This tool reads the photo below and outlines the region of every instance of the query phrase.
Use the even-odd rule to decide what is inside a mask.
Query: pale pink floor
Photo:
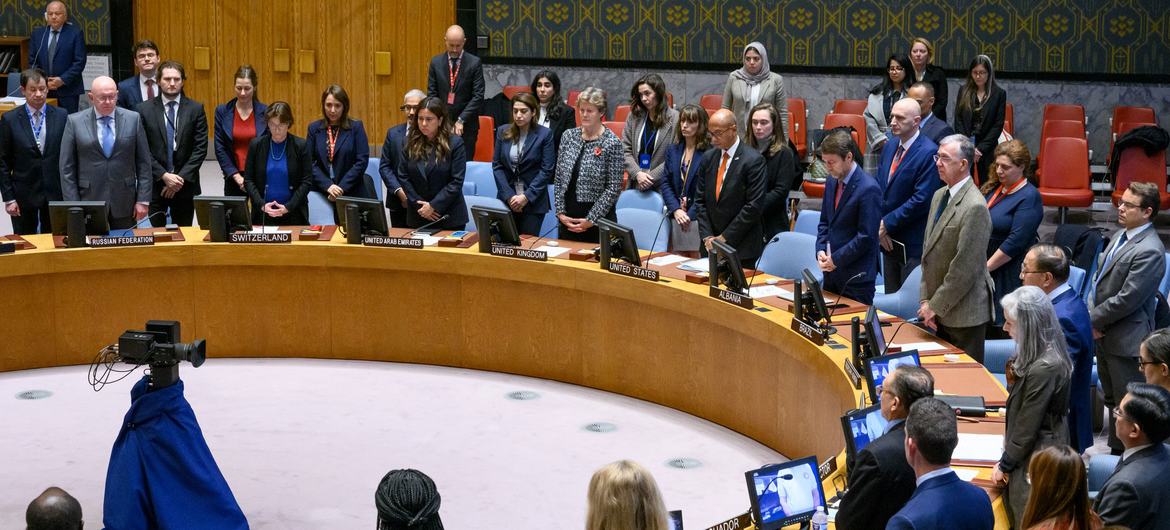
[[[631,398],[551,381],[478,371],[391,363],[287,359],[211,359],[202,368],[181,367],[186,389],[212,451],[254,529],[370,529],[374,523],[373,491],[383,474],[392,468],[414,467],[433,476],[443,497],[441,513],[449,530],[583,528],[586,489],[593,470],[624,457],[646,465],[657,478],[669,509],[682,509],[687,530],[705,528],[748,509],[744,471],[784,459],[781,455],[739,434],[687,414]],[[111,447],[128,404],[133,377],[95,393],[87,384],[85,366],[0,373],[0,528],[22,528],[26,503],[51,484],[64,487],[82,502],[88,528],[99,528],[106,468]],[[16,393],[35,389],[52,391],[52,397],[37,401],[16,400]],[[682,457],[698,459],[703,465],[686,471],[667,466],[669,460]],[[618,430],[602,434],[582,429],[591,422],[612,422]],[[505,394],[519,390],[537,391],[539,400],[511,401]]]

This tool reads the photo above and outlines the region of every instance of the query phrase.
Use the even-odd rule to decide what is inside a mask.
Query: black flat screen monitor
[[[598,220],[600,253],[599,257],[602,268],[606,268],[610,259],[618,259],[635,266],[641,266],[641,260],[633,230],[603,218]]]
[[[823,489],[818,472],[818,466],[815,455],[784,463],[771,465],[745,473],[753,513],[757,522],[756,529],[761,530],[777,530],[785,526],[810,520],[818,508],[825,505]]]
[[[246,231],[251,229],[251,218],[246,197],[238,196],[195,196],[193,202],[197,221],[200,227],[207,229],[211,232],[211,241],[216,242],[223,242],[227,240],[227,234],[238,231]],[[213,203],[221,203],[224,208],[225,234],[218,234],[213,228],[211,209]]]
[[[712,240],[712,247],[709,253],[709,277],[710,285],[716,287],[723,284],[728,290],[748,294],[748,284],[737,251],[729,245],[719,240]]]
[[[339,196],[335,202],[337,215],[340,220],[343,231],[347,238],[347,242],[351,244],[360,244],[364,235],[381,236],[387,236],[389,231],[384,205],[380,200],[361,197],[347,196]],[[353,221],[357,226],[350,226],[351,222],[347,213],[351,204],[356,210]]]
[[[918,350],[909,350],[901,352],[865,359],[865,376],[872,404],[880,404],[879,397],[880,389],[886,377],[900,365],[905,364],[921,366]]]
[[[803,269],[802,274],[802,293],[807,302],[803,310],[803,316],[806,321],[811,322],[818,322],[829,320],[830,314],[827,308],[820,283],[811,272],[809,269]]]
[[[51,226],[53,235],[68,236],[68,222],[70,210],[78,209],[83,217],[84,225],[84,236],[106,236],[110,231],[108,217],[108,204],[104,201],[50,201],[49,205]],[[66,241],[67,246],[85,246],[85,241],[73,242]]]
[[[868,309],[863,323],[866,335],[866,340],[865,345],[869,351],[867,357],[874,357],[882,355],[885,349],[885,340],[879,316],[875,307],[871,306]]]
[[[842,416],[841,421],[846,443],[846,461],[850,463],[855,456],[870,443],[885,433],[889,422],[882,416],[880,405],[874,405],[861,409],[852,411]]]
[[[484,206],[472,206],[470,210],[479,236],[479,250],[483,253],[489,253],[493,244],[501,245],[520,246],[520,235],[517,229],[514,218],[509,210]]]
[[[674,510],[669,512],[669,530],[683,530],[682,510]]]

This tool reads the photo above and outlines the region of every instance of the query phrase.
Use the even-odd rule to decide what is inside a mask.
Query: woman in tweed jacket
[[[595,223],[602,218],[616,220],[614,209],[622,185],[624,156],[623,145],[620,139],[602,123],[602,117],[607,110],[606,95],[601,89],[589,87],[578,96],[577,108],[581,118],[581,126],[565,131],[560,144],[555,177],[555,207],[559,222],[558,237],[562,239],[590,242],[599,242],[599,236]]]

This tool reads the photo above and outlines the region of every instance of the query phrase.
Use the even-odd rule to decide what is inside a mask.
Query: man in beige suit
[[[993,284],[986,266],[986,253],[991,227],[990,216],[984,199],[971,178],[975,149],[970,139],[961,135],[944,137],[934,158],[939,175],[946,186],[934,193],[929,212],[922,257],[921,302],[918,314],[927,325],[936,328],[938,336],[960,348],[982,364],[986,325],[992,318],[992,300]]]

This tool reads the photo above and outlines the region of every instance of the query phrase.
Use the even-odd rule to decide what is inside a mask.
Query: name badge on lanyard
[[[462,60],[462,54],[457,61],[458,65],[453,68],[450,64],[450,58],[448,58],[449,74],[449,85],[450,89],[447,100],[447,105],[454,105],[455,101],[455,90],[456,80],[462,65],[461,58]]]
[[[642,148],[642,152],[639,157],[639,165],[641,169],[648,170],[651,168],[651,152],[656,138],[657,130],[653,130],[648,137],[644,134],[643,135],[644,140]]]

